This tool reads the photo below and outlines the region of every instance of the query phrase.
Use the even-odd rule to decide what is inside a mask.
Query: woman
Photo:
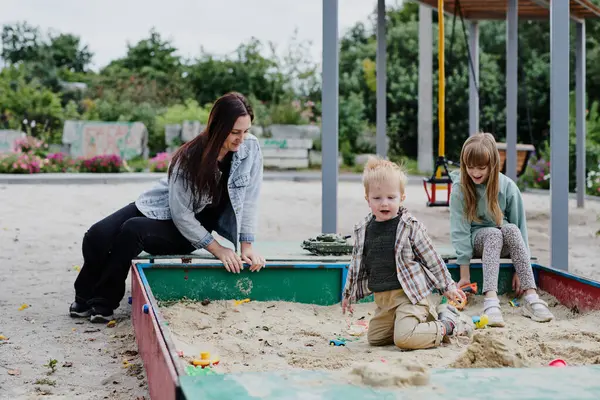
[[[141,194],[138,199],[93,225],[84,235],[82,247],[84,264],[75,282],[75,300],[70,307],[71,317],[90,317],[91,322],[105,322],[113,319],[113,311],[117,308],[125,293],[125,283],[132,260],[143,251],[156,255],[186,254],[196,249],[206,249],[222,262],[227,271],[239,273],[245,261],[252,271],[259,271],[266,262],[252,247],[255,237],[258,213],[257,209],[263,173],[262,155],[257,138],[248,133],[254,117],[252,108],[241,94],[233,92],[220,97],[215,103],[210,113],[207,127],[200,135],[177,150],[170,164],[167,177],[162,179],[156,186]],[[238,250],[237,238],[241,245],[241,258],[232,250],[222,246],[210,235],[213,230],[233,243]]]

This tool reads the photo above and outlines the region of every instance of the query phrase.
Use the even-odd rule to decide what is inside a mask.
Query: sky
[[[149,36],[150,28],[155,27],[164,39],[170,39],[183,57],[192,58],[199,55],[201,49],[216,55],[225,55],[232,52],[241,44],[256,36],[261,42],[273,41],[283,52],[296,30],[301,41],[312,41],[310,52],[314,61],[321,64],[322,20],[322,0],[118,0],[3,0],[0,12],[0,21],[2,25],[19,21],[25,21],[46,31],[50,29],[63,33],[77,34],[94,54],[91,67],[95,70],[106,65],[112,60],[125,55],[128,42],[132,44]],[[338,0],[339,14],[339,33],[340,37],[358,21],[367,22],[369,15],[376,9],[377,0]],[[400,5],[402,0],[386,0],[387,7]]]

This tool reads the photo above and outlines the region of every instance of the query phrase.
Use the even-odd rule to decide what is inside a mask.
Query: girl
[[[258,271],[266,262],[252,247],[257,226],[257,210],[263,171],[261,150],[257,139],[248,133],[253,119],[253,110],[240,93],[228,93],[215,101],[206,128],[201,134],[178,149],[172,159],[167,176],[156,185],[141,194],[136,200],[91,226],[84,236],[82,247],[84,264],[75,282],[75,300],[70,307],[71,317],[90,317],[91,322],[105,322],[113,319],[113,310],[117,308],[125,293],[125,283],[132,260],[143,250],[155,255],[186,254],[196,249],[204,248],[222,262],[227,271],[239,273],[246,261],[252,271]],[[211,231],[215,231],[238,247],[238,238],[241,245],[241,257],[234,251],[219,244],[212,236]]]
[[[483,266],[484,313],[489,316],[489,325],[503,327],[504,323],[497,295],[500,258],[510,256],[516,272],[513,278],[513,289],[519,294],[524,294],[523,314],[535,321],[548,322],[554,318],[546,303],[538,297],[530,260],[525,214],[521,194],[515,182],[500,172],[500,160],[494,137],[488,133],[479,133],[467,139],[462,148],[460,159],[460,173],[456,171],[450,174],[453,182],[450,205],[451,240],[457,254],[457,261],[460,266],[460,276],[459,287],[470,282],[470,259],[481,257]]]

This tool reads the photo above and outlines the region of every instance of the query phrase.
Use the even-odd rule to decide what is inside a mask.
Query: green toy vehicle
[[[303,241],[301,247],[306,250],[315,255],[327,256],[328,255],[335,256],[348,255],[352,253],[353,245],[347,241],[348,236],[344,236],[337,234],[320,234],[314,238],[310,238]]]

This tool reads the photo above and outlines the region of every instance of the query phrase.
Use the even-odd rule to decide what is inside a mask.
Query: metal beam
[[[322,29],[322,39],[323,43],[322,50],[322,183],[322,233],[337,233],[337,228],[338,143],[338,126],[339,110],[338,106],[339,96],[339,59],[338,36],[338,0],[323,0]]]
[[[387,146],[386,111],[386,100],[387,96],[386,89],[386,27],[385,0],[378,0],[377,5],[377,29],[376,38],[377,42],[376,63],[376,151],[379,156],[383,158],[387,158],[388,152]]]
[[[547,9],[550,9],[550,2],[547,0],[530,0],[531,2]],[[570,15],[571,20],[575,22],[580,23],[584,21],[584,19],[579,18],[573,15]],[[582,4],[577,0],[573,0],[579,3],[581,5],[587,8],[584,4]],[[594,10],[591,11],[595,12]]]
[[[473,69],[469,64],[469,125],[470,135],[473,135],[479,131],[479,121],[480,117],[478,88],[479,86],[479,26],[477,21],[473,21],[469,23],[469,46],[473,65]]]
[[[551,47],[550,82],[550,124],[551,128],[550,137],[551,157],[550,162],[551,228],[550,233],[551,267],[568,271],[569,256],[568,252],[569,232],[568,228],[569,173],[569,42],[570,9],[569,3],[565,1],[552,1],[550,7],[550,43]]]
[[[506,162],[506,175],[516,182],[517,178],[517,170],[516,166],[517,160],[517,154],[516,150],[517,138],[518,82],[517,72],[518,68],[518,0],[508,0],[506,31],[507,38],[506,43]]]
[[[585,23],[577,24],[576,31],[575,79],[576,93],[576,171],[577,203],[577,208],[583,208],[586,186],[586,90],[586,34]]]
[[[465,20],[500,20],[504,14],[500,15],[500,12],[490,11],[481,11],[473,15],[465,15]],[[590,11],[598,17],[600,17],[600,13],[587,2],[583,0],[570,0],[570,2],[575,2]],[[532,3],[549,10],[550,8],[550,2],[547,0],[528,0]],[[405,0],[412,2],[417,3],[437,11],[437,7],[421,0]],[[531,16],[523,18],[526,20],[536,21],[541,20],[547,20],[546,16]],[[570,17],[572,21],[579,23],[585,22],[585,18],[581,18],[571,14]],[[454,10],[445,9],[444,14],[450,16],[454,16]],[[464,8],[462,13],[465,13]]]
[[[432,9],[420,3],[419,8],[419,66],[418,109],[418,168],[420,172],[433,173],[434,165],[433,144],[433,52]]]

